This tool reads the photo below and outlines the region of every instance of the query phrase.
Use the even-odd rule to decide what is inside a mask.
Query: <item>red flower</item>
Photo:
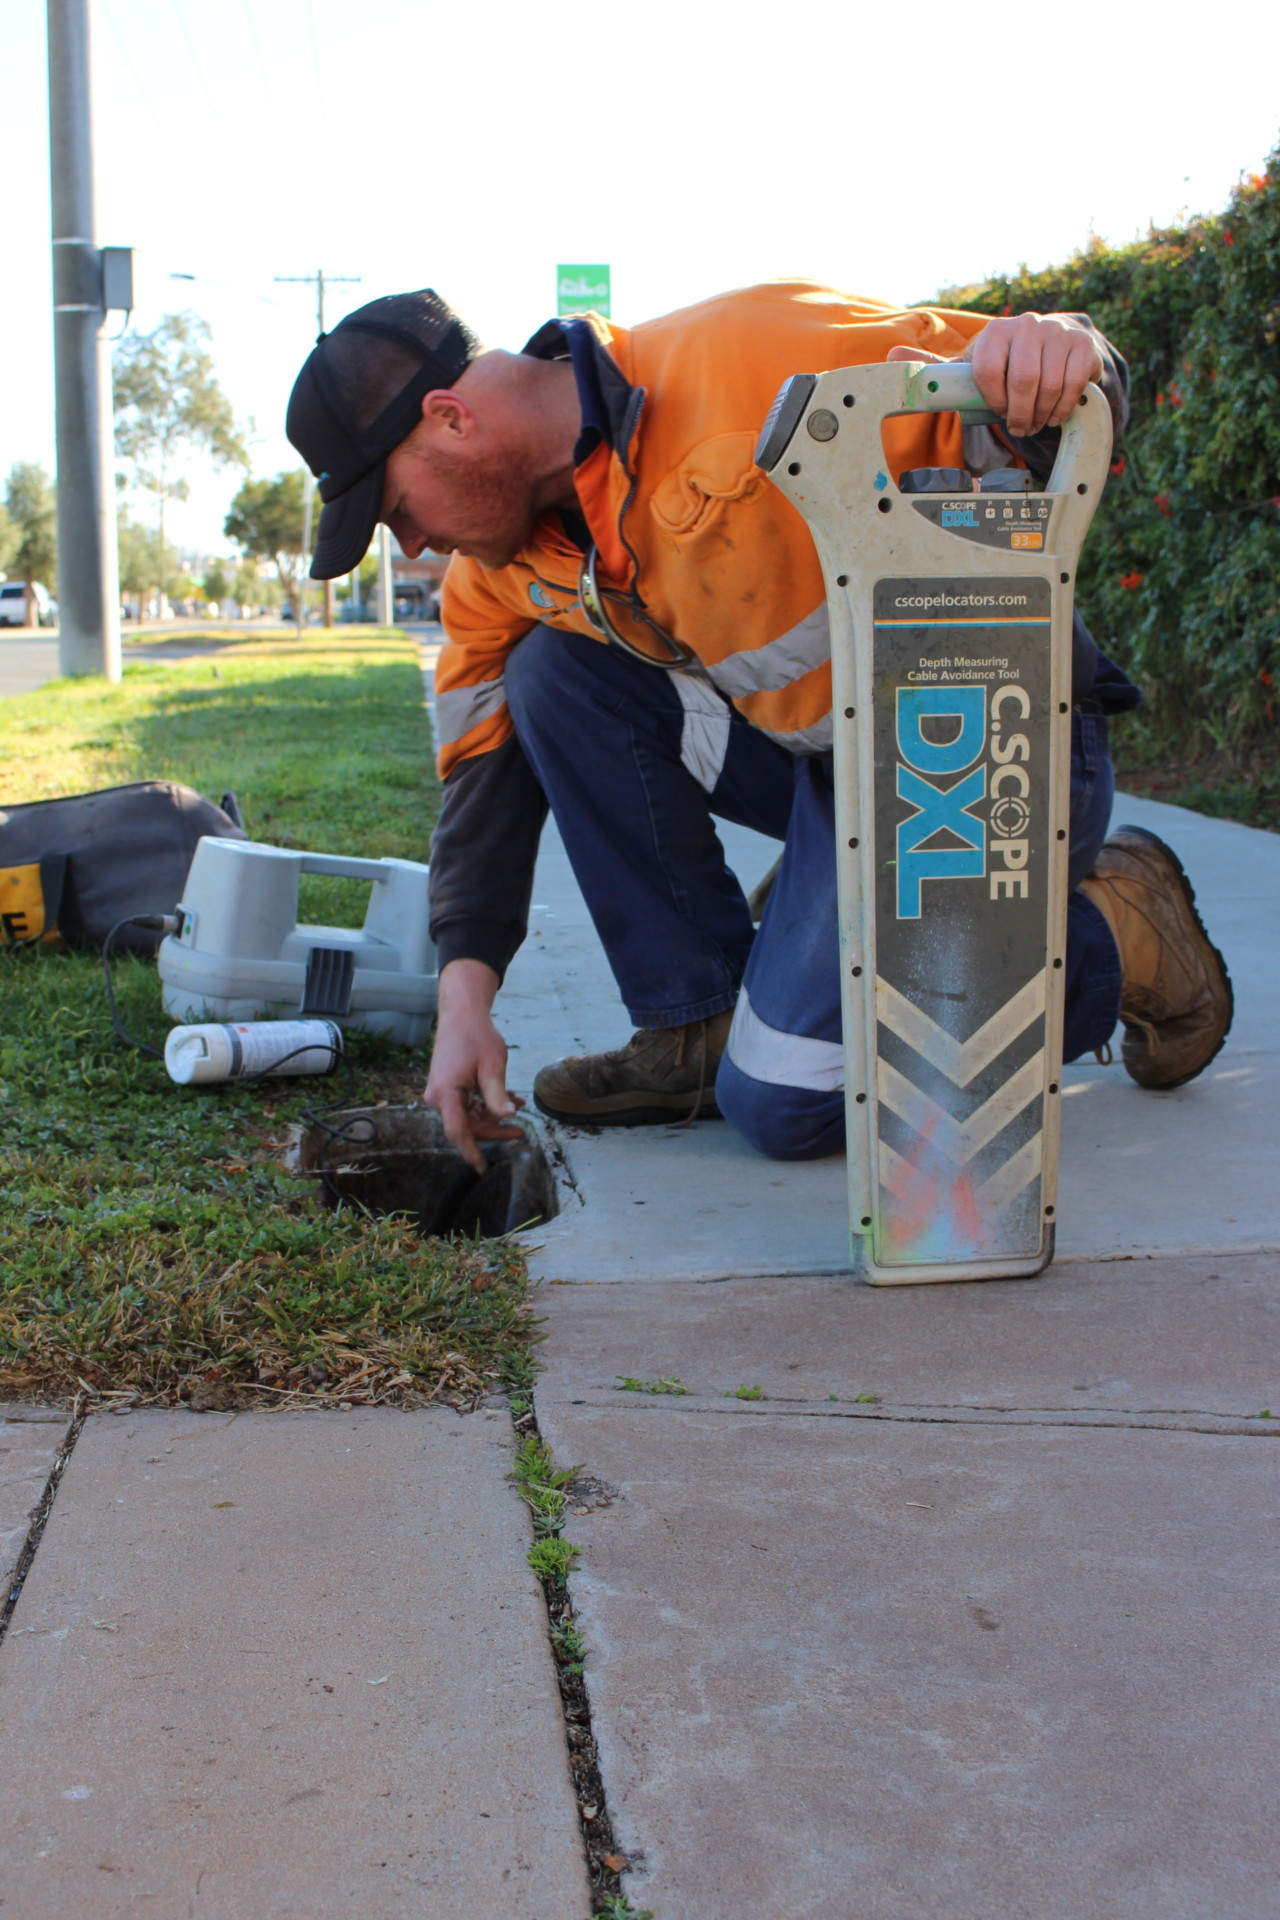
[[[1223,235],[1224,244],[1231,247],[1234,243],[1234,235],[1232,230],[1226,229]]]
[[[1125,456],[1119,456],[1116,460],[1111,463],[1109,470],[1112,476],[1119,477],[1125,472],[1127,464]]]
[[[1170,497],[1167,492],[1155,495],[1155,503],[1159,511],[1168,518],[1170,512]]]
[[[1008,317],[1012,315],[1012,304],[1006,303],[1002,310],[1002,314],[1004,317]]]
[[[1133,571],[1121,577],[1120,585],[1123,590],[1133,591],[1142,585],[1144,577],[1140,572]]]
[[[1273,682],[1273,674],[1268,670],[1265,669],[1260,671],[1259,677],[1263,685],[1269,688]]]
[[[1163,406],[1165,398],[1164,393],[1158,391],[1155,396],[1155,402],[1157,407]]]

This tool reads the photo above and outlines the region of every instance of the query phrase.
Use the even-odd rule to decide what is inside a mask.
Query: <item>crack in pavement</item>
[[[1086,1428],[1181,1431],[1280,1439],[1280,1419],[1263,1419],[1257,1414],[1216,1414],[1203,1410],[1131,1409],[1044,1409],[951,1405],[824,1405],[767,1399],[751,1402],[688,1393],[680,1396],[635,1396],[599,1393],[585,1396],[541,1395],[569,1406],[650,1414],[709,1413],[734,1416],[868,1420],[913,1424],[1029,1425]]]

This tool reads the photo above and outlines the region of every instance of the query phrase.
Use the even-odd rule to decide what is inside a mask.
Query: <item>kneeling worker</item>
[[[312,575],[331,579],[355,568],[384,520],[406,554],[449,552],[437,690],[444,800],[431,860],[431,923],[441,963],[438,1031],[426,1096],[472,1165],[482,1140],[509,1136],[515,1107],[492,1006],[506,968],[525,936],[538,836],[549,804],[636,1031],[624,1048],[543,1066],[533,1091],[544,1111],[569,1121],[627,1126],[722,1114],[765,1155],[796,1160],[839,1150],[844,1128],[831,757],[831,676],[824,582],[807,526],[751,460],[760,424],[786,376],[890,359],[966,358],[1000,429],[963,427],[956,415],[911,415],[889,423],[891,468],[1027,465],[1043,484],[1065,419],[1090,380],[1100,384],[1120,430],[1127,414],[1126,365],[1084,317],[903,310],[803,282],[776,282],[732,293],[628,330],[593,315],[548,322],[519,354],[487,349],[431,290],[392,296],[362,306],[317,343],[292,390],[287,433],[317,476],[323,504]],[[1221,1047],[1232,1017],[1231,987],[1174,852],[1143,830],[1106,835],[1114,792],[1106,720],[1141,697],[1076,621],[1065,1058],[1104,1048],[1119,1016],[1126,1069],[1144,1087],[1171,1088],[1199,1074]],[[714,814],[783,841],[781,864],[758,931],[713,827]]]

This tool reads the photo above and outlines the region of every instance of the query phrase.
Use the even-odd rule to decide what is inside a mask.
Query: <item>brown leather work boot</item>
[[[1233,992],[1223,957],[1210,942],[1195,907],[1193,890],[1175,853],[1151,832],[1127,825],[1109,836],[1080,890],[1102,911],[1117,942],[1123,975],[1120,1015],[1124,1028],[1121,1060],[1132,1078],[1145,1088],[1166,1089],[1180,1086],[1199,1074],[1221,1049],[1233,1018]]]
[[[533,1084],[536,1106],[554,1118],[594,1125],[636,1126],[702,1118],[720,1118],[714,1096],[716,1073],[728,1036],[733,1010],[727,1010],[708,1019],[670,1028],[638,1031],[621,1049],[585,1056],[573,1056],[540,1070]]]

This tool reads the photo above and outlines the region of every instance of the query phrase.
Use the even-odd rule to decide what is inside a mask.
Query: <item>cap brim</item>
[[[348,574],[356,568],[367,552],[379,519],[385,483],[385,459],[347,490],[324,506],[318,523],[316,544],[309,575],[314,579],[329,580]]]

